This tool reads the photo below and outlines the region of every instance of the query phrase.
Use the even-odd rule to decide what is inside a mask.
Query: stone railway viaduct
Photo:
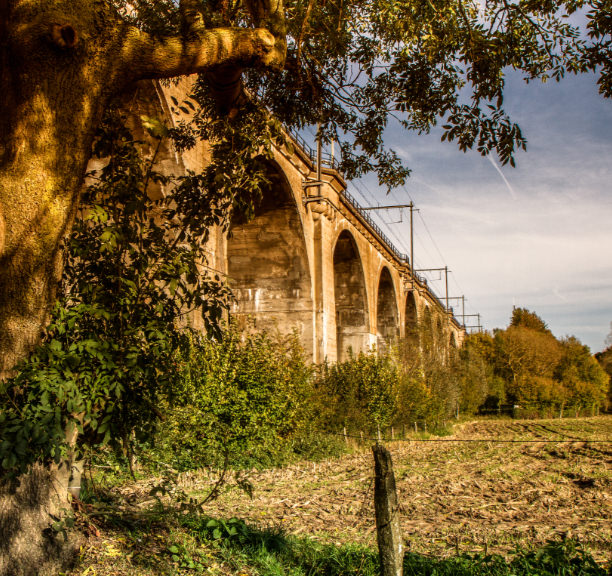
[[[279,149],[269,167],[270,186],[250,222],[232,222],[229,235],[216,231],[210,242],[210,265],[226,277],[236,299],[230,312],[235,316],[252,318],[256,328],[285,332],[297,331],[304,347],[314,362],[339,361],[346,358],[350,347],[355,352],[368,350],[374,346],[382,350],[392,341],[402,337],[416,342],[424,328],[431,335],[436,348],[441,351],[460,346],[465,336],[465,329],[428,286],[412,269],[408,257],[400,253],[352,197],[342,176],[329,161],[321,167],[321,185],[308,185],[318,176],[313,151],[295,139],[293,150]],[[172,110],[171,97],[183,100],[187,88],[183,85],[162,88],[159,84],[148,83],[139,86],[132,101],[131,113],[135,119],[143,115],[160,117],[170,125],[180,119],[180,112]],[[202,169],[208,154],[202,143],[180,156],[168,147],[161,156],[162,168],[173,173]]]

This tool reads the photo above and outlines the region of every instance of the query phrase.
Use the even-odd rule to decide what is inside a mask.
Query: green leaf
[[[141,118],[142,125],[145,129],[153,138],[160,139],[165,138],[168,134],[168,130],[166,126],[157,118],[143,115],[139,118]]]

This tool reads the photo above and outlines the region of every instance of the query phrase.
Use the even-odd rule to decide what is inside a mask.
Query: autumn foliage
[[[557,339],[538,315],[523,308],[514,308],[509,327],[495,330],[493,334],[488,333],[471,336],[466,344],[466,349],[474,352],[486,363],[489,381],[497,385],[497,394],[489,397],[488,402],[490,407],[504,403],[520,406],[524,409],[542,412],[563,412],[566,408],[578,412],[606,407],[609,379],[588,348],[573,336]]]

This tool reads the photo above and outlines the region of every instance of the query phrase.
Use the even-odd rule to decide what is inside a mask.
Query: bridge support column
[[[327,202],[313,202],[308,205],[311,214],[313,225],[313,293],[314,351],[313,360],[318,363],[328,360],[333,362],[337,360],[336,347],[336,328],[334,282],[334,269],[333,260],[330,256],[330,247],[333,246],[335,211]]]
[[[313,333],[314,337],[313,348],[313,362],[320,363],[325,360],[326,352],[326,328],[325,324],[324,277],[324,264],[325,260],[323,250],[324,243],[323,238],[323,227],[322,222],[323,218],[319,215],[313,214],[314,228],[313,242],[314,246],[313,275]]]

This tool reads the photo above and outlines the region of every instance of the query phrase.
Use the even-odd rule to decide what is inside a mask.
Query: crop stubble
[[[506,420],[470,422],[456,427],[454,433],[443,442],[396,441],[388,445],[393,456],[401,506],[401,524],[407,547],[414,552],[433,554],[450,554],[458,551],[506,553],[514,548],[541,544],[554,537],[577,537],[599,560],[608,560],[612,547],[612,444],[583,442],[612,437],[612,417],[531,421]],[[372,504],[373,468],[371,452],[365,446],[344,457],[316,464],[306,463],[252,474],[255,491],[253,500],[236,491],[227,493],[207,508],[209,514],[222,517],[236,516],[263,526],[281,526],[292,534],[307,534],[327,542],[361,542],[373,545],[375,541],[374,513]],[[186,486],[196,487],[198,483],[194,477],[186,479]],[[532,442],[499,443],[494,440],[528,440]],[[552,439],[563,439],[558,443],[547,443]]]

